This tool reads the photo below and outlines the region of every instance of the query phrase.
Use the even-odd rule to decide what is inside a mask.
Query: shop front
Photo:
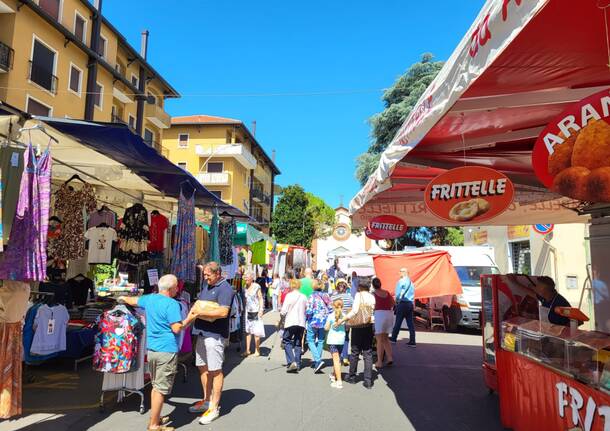
[[[140,394],[145,382],[145,319],[140,311],[116,303],[118,295],[138,295],[155,291],[160,277],[170,272],[179,279],[181,308],[186,314],[202,279],[197,265],[210,260],[209,243],[218,242],[219,236],[205,240],[197,234],[196,219],[206,219],[204,212],[222,212],[225,224],[247,216],[216,198],[188,174],[159,155],[124,126],[45,118],[34,118],[3,105],[0,123],[2,190],[2,234],[0,238],[0,333],[3,343],[0,418],[8,418],[21,414],[22,360],[26,367],[26,380],[35,366],[59,359],[73,361],[76,373],[80,363],[93,361],[93,368],[103,374],[103,380],[96,392],[121,390]],[[184,337],[183,349],[189,349],[189,337]],[[117,356],[111,352],[118,347],[121,354]]]
[[[610,248],[610,178],[608,174],[610,155],[610,86],[607,2],[550,0],[527,1],[488,1],[460,44],[421,98],[381,158],[380,164],[363,189],[353,199],[350,206],[355,227],[365,227],[371,219],[383,215],[399,216],[410,226],[463,226],[474,244],[490,244],[492,229],[505,229],[506,270],[519,275],[482,276],[482,307],[484,368],[487,385],[498,393],[503,425],[516,430],[610,430],[607,417],[609,398],[606,366],[610,367],[610,297],[607,286],[610,281],[607,253]],[[545,286],[573,286],[575,274],[562,273],[555,259],[546,269],[537,264],[542,244],[532,238],[534,228],[547,237],[551,223],[558,234],[571,223],[583,235],[567,247],[586,246],[588,253],[577,254],[584,264],[590,254],[590,272],[581,267],[579,282],[589,281],[593,306],[583,309],[554,306],[555,298]],[[594,318],[594,330],[586,331],[583,322]],[[553,242],[546,238],[546,251],[552,254]],[[555,276],[552,283],[542,275]]]

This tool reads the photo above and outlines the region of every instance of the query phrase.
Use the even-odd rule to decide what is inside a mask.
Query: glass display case
[[[576,379],[593,386],[597,386],[607,392],[610,392],[610,337],[606,334],[594,331],[578,331],[568,345],[568,353],[567,358],[569,371]]]

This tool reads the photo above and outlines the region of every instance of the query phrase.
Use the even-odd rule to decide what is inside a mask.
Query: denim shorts
[[[337,353],[341,354],[344,346],[343,344],[341,345],[334,345],[330,344],[332,345],[328,345],[330,353]]]

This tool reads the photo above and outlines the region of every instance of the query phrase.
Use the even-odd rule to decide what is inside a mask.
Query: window
[[[135,129],[135,127],[136,119],[131,115],[129,115],[128,118],[128,124],[131,128]]]
[[[144,141],[150,146],[154,146],[154,132],[146,128],[144,130]]]
[[[94,101],[94,105],[100,109],[100,111],[103,107],[103,85],[100,84],[96,82],[94,90],[94,96],[93,94]]]
[[[26,103],[26,112],[32,115],[45,116],[49,117],[52,113],[52,109],[42,103],[37,101],[29,96],[28,95]]]
[[[41,9],[42,9],[55,19],[56,21],[60,21],[61,0],[39,0],[39,5]]]
[[[81,15],[77,12],[75,12],[74,25],[74,35],[80,40],[84,43],[86,43],[86,19]]]
[[[226,133],[226,143],[232,143],[232,132],[228,130]]]
[[[30,65],[30,73],[29,77],[31,81],[55,94],[56,90],[57,78],[54,74],[57,56],[56,52],[35,37],[33,41],[32,55]]]
[[[187,162],[178,162],[177,165],[184,170],[187,170]]]
[[[509,272],[520,274],[531,275],[531,255],[530,242],[528,241],[509,242],[510,262],[512,265],[512,270]]]
[[[72,64],[70,65],[69,86],[69,90],[75,93],[79,96],[81,96],[82,75],[82,71],[74,65]]]
[[[223,162],[208,162],[207,165],[207,172],[210,173],[222,173],[224,170]]]
[[[123,75],[123,66],[119,63],[117,62],[115,65],[115,72],[116,70],[119,74]]]
[[[131,81],[132,85],[136,87],[137,89],[139,86],[139,80],[137,75],[136,74],[132,74],[131,77]]]
[[[98,54],[104,58],[106,58],[107,43],[107,39],[104,36],[100,35],[98,41],[98,51],[97,49]]]
[[[178,135],[179,144],[178,142],[178,145],[179,147],[184,148],[188,147],[189,135],[190,134],[182,134],[182,133]]]
[[[153,105],[157,105],[157,96],[150,92],[147,92],[147,103]]]
[[[210,193],[216,196],[220,199],[222,199],[222,191],[209,190]]]

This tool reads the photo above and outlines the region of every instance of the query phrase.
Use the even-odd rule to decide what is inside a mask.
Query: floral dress
[[[149,236],[148,213],[145,207],[140,204],[136,204],[126,210],[118,228],[117,234],[119,239],[119,250],[118,257],[120,261],[126,262],[136,265],[147,262],[149,258],[148,252]]]
[[[97,205],[94,188],[86,182],[83,187],[78,190],[67,184],[63,184],[55,194],[55,212],[62,221],[62,231],[61,235],[54,246],[57,253],[54,257],[60,258],[64,260],[74,260],[83,258],[85,255],[85,239],[84,235],[85,215],[94,210]]]
[[[97,320],[98,331],[95,337],[95,348],[93,358],[93,368],[97,371],[109,373],[124,373],[135,370],[137,365],[136,362],[138,354],[139,338],[142,331],[142,325],[138,319],[131,314],[118,310],[105,311]]]

